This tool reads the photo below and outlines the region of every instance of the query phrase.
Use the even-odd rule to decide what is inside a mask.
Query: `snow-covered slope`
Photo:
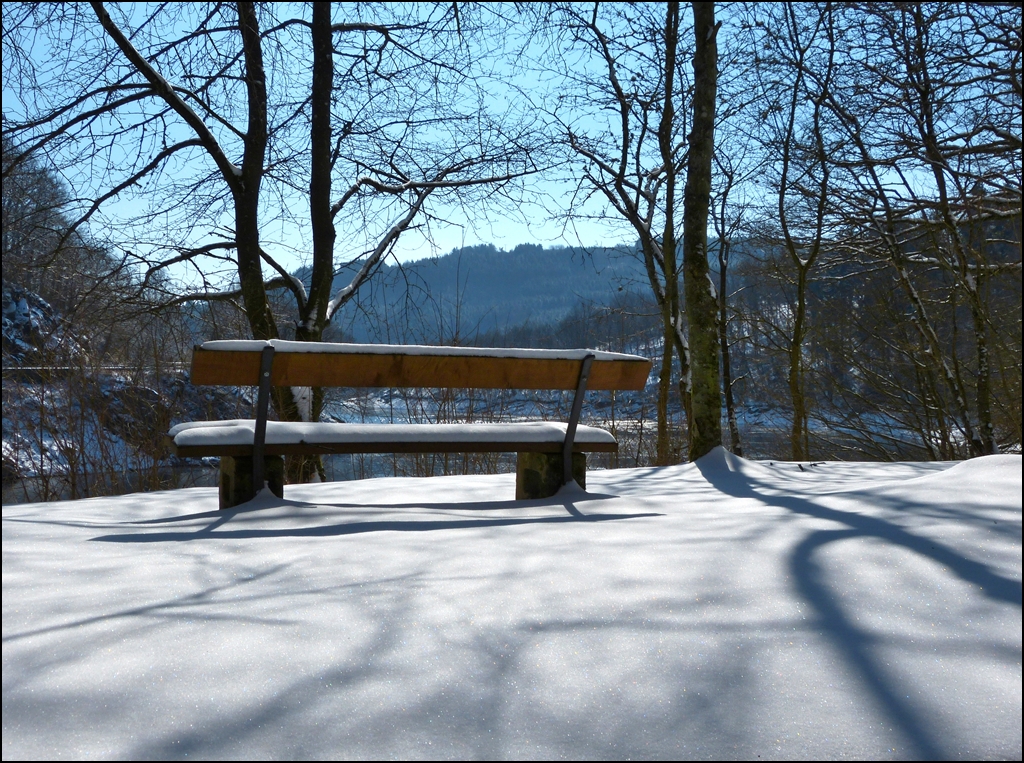
[[[66,330],[60,315],[41,297],[35,293],[4,281],[0,291],[2,295],[0,315],[4,362],[5,368],[9,362],[25,365],[39,362],[40,356],[57,354],[73,358],[81,355],[83,351],[74,335]]]
[[[3,507],[3,758],[13,758],[751,758],[1011,758],[1021,757],[1021,457],[995,456],[958,464],[754,463],[716,451],[693,465],[590,473],[587,493],[572,490],[546,501],[514,502],[513,475],[377,480],[287,487],[285,502],[265,496],[238,510],[218,512],[215,490],[203,488],[72,502]]]

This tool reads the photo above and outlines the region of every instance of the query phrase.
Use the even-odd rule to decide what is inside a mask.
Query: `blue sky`
[[[550,162],[545,172],[526,179],[515,203],[485,208],[487,196],[448,204],[433,202],[430,218],[421,216],[399,241],[394,254],[403,261],[444,254],[458,247],[490,242],[508,250],[522,243],[591,246],[632,241],[635,236],[623,223],[599,225],[591,221],[567,220],[565,214],[576,186],[569,163]],[[112,242],[114,249],[133,247],[137,252],[156,251],[168,241],[160,229],[175,230],[195,226],[188,236],[193,245],[223,236],[231,223],[229,210],[215,216],[175,218],[174,209],[147,222],[134,239],[121,235],[128,219],[136,216],[150,204],[163,202],[164,182],[208,173],[211,164],[201,151],[180,154],[162,167],[160,181],[127,188],[108,202],[92,217],[87,230],[100,240]],[[494,113],[504,109],[518,118],[536,118],[538,129],[542,128],[540,113],[548,107],[552,81],[545,82],[525,64],[545,52],[535,42],[507,39],[496,41],[481,37],[474,53],[483,75],[476,93]],[[263,246],[291,270],[308,259],[308,213],[301,180],[295,188],[266,193],[268,214],[262,215]],[[40,35],[31,40],[32,76],[42,79],[63,74],[57,63],[65,49],[87,52],[112,47],[88,9],[82,9],[74,25],[68,24],[52,46]],[[95,155],[82,160],[72,154],[83,150],[81,144],[68,146],[53,157],[61,165],[56,171],[83,206],[114,184],[102,175]],[[379,235],[399,216],[394,209],[367,221],[338,219],[337,261],[341,262],[372,246]],[[140,23],[153,6],[109,4],[113,19],[132,34],[133,43],[142,51],[155,50],[154,40],[137,31]],[[112,140],[104,158],[115,167],[137,167],[147,156],[133,142]],[[5,80],[3,96],[5,116],[17,118],[33,108],[21,100],[13,82]],[[267,60],[272,89],[278,79],[285,90],[271,91],[279,97],[298,76]],[[240,152],[238,141],[228,128],[216,132],[228,154]],[[191,137],[184,125],[169,125],[164,143]],[[338,196],[352,177],[336,176],[333,193]],[[176,85],[182,85],[181,77],[164,65],[160,70]],[[33,95],[44,103],[54,95],[44,87]],[[336,17],[361,13],[335,6]],[[524,54],[514,61],[509,52],[520,44]],[[153,114],[152,106],[143,106],[135,114]],[[244,120],[235,115],[234,124],[244,129]],[[103,126],[113,133],[112,121]],[[89,81],[85,75],[72,83]],[[176,32],[191,19],[184,19]]]

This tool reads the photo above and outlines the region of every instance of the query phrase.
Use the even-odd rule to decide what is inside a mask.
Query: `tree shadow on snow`
[[[845,525],[846,529],[817,530],[812,532],[792,550],[789,566],[799,593],[816,612],[824,634],[835,644],[877,699],[889,719],[898,726],[917,750],[915,757],[927,759],[946,759],[957,754],[955,750],[942,748],[926,720],[885,672],[885,662],[872,653],[878,642],[876,636],[857,627],[838,604],[839,596],[829,588],[826,570],[817,558],[817,552],[829,544],[855,538],[875,538],[931,559],[996,602],[1022,607],[1022,583],[1002,576],[984,564],[968,558],[940,542],[916,535],[897,525],[880,518],[828,508],[806,498],[794,495],[779,495],[777,486],[762,483],[750,475],[737,472],[712,459],[695,464],[708,483],[724,494],[738,498],[755,499],[766,505]],[[896,500],[891,508],[910,508],[917,505],[909,500],[900,506]]]

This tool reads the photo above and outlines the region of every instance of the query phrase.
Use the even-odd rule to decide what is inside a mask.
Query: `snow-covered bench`
[[[251,499],[255,486],[267,482],[277,495],[283,496],[283,456],[293,454],[485,452],[517,452],[516,498],[547,497],[573,478],[585,487],[586,452],[616,452],[618,444],[606,430],[577,424],[586,390],[639,390],[645,385],[652,362],[639,356],[588,350],[499,349],[483,348],[230,340],[207,342],[193,350],[191,381],[198,385],[259,386],[255,419],[182,423],[169,432],[175,454],[188,457],[220,456],[220,506],[225,509]],[[576,390],[567,423],[536,422],[461,424],[371,424],[274,422],[267,420],[271,386],[317,387],[444,388]]]

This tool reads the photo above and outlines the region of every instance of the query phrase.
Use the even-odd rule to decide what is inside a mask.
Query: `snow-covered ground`
[[[589,473],[588,493],[569,490],[547,501],[513,501],[513,475],[374,480],[288,487],[285,502],[264,498],[238,510],[219,512],[214,488],[3,507],[3,758],[132,758],[1009,758],[1021,758],[1021,456],[994,456],[957,464],[756,463],[716,451],[693,465]]]

